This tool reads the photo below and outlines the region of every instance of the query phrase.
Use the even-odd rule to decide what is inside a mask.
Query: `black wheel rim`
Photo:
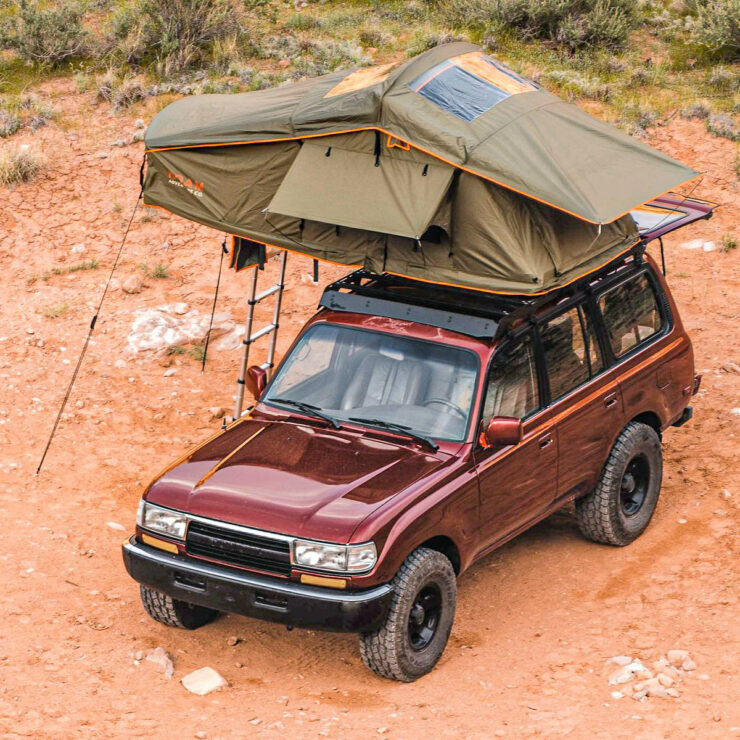
[[[650,482],[650,467],[647,458],[643,455],[637,455],[628,464],[622,477],[620,491],[620,503],[622,511],[627,517],[635,516],[642,507],[645,501]]]
[[[440,620],[442,605],[442,599],[441,592],[438,586],[434,584],[430,584],[423,587],[418,593],[415,598],[410,611],[408,621],[408,634],[411,647],[415,650],[421,650],[428,646],[436,633]]]

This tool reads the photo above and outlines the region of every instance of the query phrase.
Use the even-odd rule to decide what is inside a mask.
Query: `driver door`
[[[523,438],[518,445],[496,448],[486,447],[483,439],[479,439],[474,452],[475,465],[478,477],[480,494],[479,515],[479,552],[488,549],[518,530],[548,507],[555,498],[557,490],[557,436],[554,428],[544,432],[535,417],[541,408],[541,397],[536,366],[535,348],[532,333],[528,332],[521,338],[501,347],[496,353],[488,374],[481,429],[485,429],[490,419],[495,416],[519,417],[523,422]]]

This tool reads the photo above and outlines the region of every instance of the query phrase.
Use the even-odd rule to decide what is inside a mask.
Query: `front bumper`
[[[170,554],[142,544],[132,537],[122,545],[124,563],[129,574],[136,581],[168,595],[176,599],[226,612],[283,623],[292,626],[342,632],[370,632],[379,628],[388,611],[392,594],[390,585],[383,585],[365,591],[353,592],[314,587],[240,571],[174,554]]]

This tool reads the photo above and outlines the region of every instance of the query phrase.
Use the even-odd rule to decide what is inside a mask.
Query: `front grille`
[[[189,555],[206,558],[246,568],[268,572],[286,576],[290,574],[290,547],[287,541],[273,539],[239,531],[229,530],[191,520],[187,530],[186,551]]]

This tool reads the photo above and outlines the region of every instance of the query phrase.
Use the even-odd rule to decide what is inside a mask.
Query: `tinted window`
[[[615,356],[619,357],[657,333],[662,329],[662,320],[653,286],[645,273],[619,285],[600,296],[599,302],[610,343]]]
[[[542,327],[541,334],[549,381],[551,401],[555,401],[588,380],[602,369],[603,365],[595,336],[587,316],[582,307],[576,307],[550,320]]]
[[[505,347],[496,355],[488,380],[483,418],[484,426],[493,416],[502,416],[523,418],[539,407],[535,359],[531,339],[528,337],[522,342],[510,347]]]
[[[316,324],[304,333],[281,365],[262,401],[279,405],[281,399],[310,404],[340,421],[379,421],[400,425],[437,439],[461,441],[466,433],[478,377],[478,360],[473,353],[453,346],[328,324]]]

